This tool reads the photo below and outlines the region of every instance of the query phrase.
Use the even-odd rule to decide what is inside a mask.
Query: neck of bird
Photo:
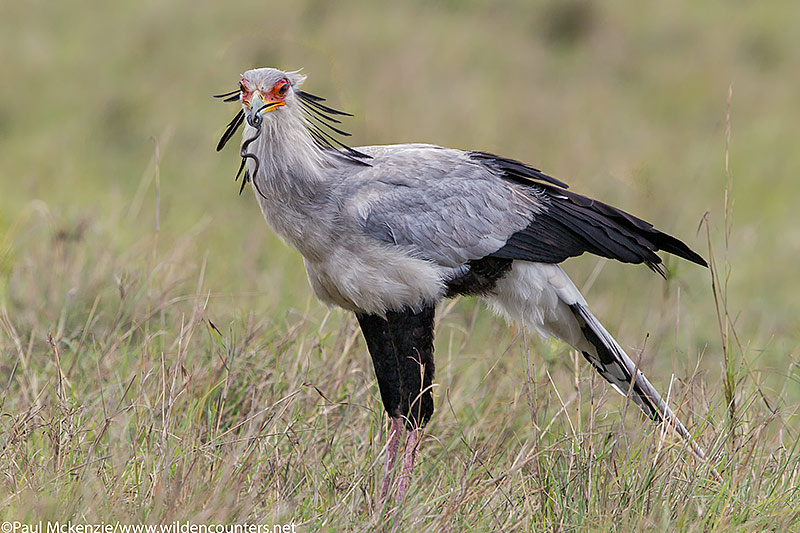
[[[249,148],[259,159],[260,165],[255,174],[256,166],[253,160],[248,160],[248,167],[255,183],[266,198],[257,193],[260,200],[292,206],[319,198],[319,194],[326,189],[323,171],[329,164],[327,157],[315,143],[308,131],[302,118],[288,112],[283,115],[272,120],[263,120],[261,135]],[[257,131],[248,125],[244,132],[244,138],[251,138]],[[272,112],[276,113],[284,111],[280,109]]]
[[[302,252],[308,240],[307,228],[317,217],[317,213],[330,199],[330,189],[332,184],[327,181],[325,170],[331,167],[330,156],[326,155],[315,143],[308,131],[302,118],[288,112],[283,116],[263,120],[261,133],[257,140],[250,144],[249,151],[258,157],[259,165],[252,159],[247,159],[247,167],[253,180],[256,196],[266,220],[281,237],[290,242]],[[244,139],[251,139],[257,131],[247,124],[243,133]],[[280,109],[271,113],[285,111]]]

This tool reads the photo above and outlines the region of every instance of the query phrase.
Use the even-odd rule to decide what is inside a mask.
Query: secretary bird
[[[302,254],[310,284],[319,300],[355,312],[372,359],[383,404],[391,420],[379,499],[384,502],[391,486],[400,442],[406,440],[396,497],[401,502],[408,488],[422,432],[433,412],[434,316],[437,303],[457,295],[475,295],[485,299],[496,312],[574,347],[620,393],[631,398],[646,415],[673,428],[702,460],[705,456],[681,422],[617,342],[587,308],[587,302],[557,263],[586,252],[628,263],[640,263],[665,276],[659,249],[707,267],[705,260],[679,240],[654,228],[651,224],[614,207],[567,190],[567,184],[521,162],[483,152],[458,150],[423,144],[351,147],[337,139],[341,116],[350,116],[323,103],[325,99],[299,89],[306,76],[269,67],[245,71],[237,90],[216,97],[242,104],[218,143],[218,152],[244,124],[239,175],[244,171],[242,187],[251,182],[266,221],[279,236]]]

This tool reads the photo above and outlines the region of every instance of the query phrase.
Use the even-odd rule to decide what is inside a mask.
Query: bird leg
[[[391,419],[383,476],[379,493],[379,502],[383,505],[393,484],[394,470],[401,441],[405,442],[399,485],[399,489],[394,498],[397,503],[403,500],[409,486],[422,433],[421,427],[425,426],[433,412],[432,381],[435,368],[433,358],[433,331],[435,307],[430,306],[418,311],[387,311],[385,317],[363,313],[356,314],[370,352],[384,406]]]
[[[404,501],[405,494],[409,486],[417,454],[420,443],[422,439],[423,429],[416,428],[408,431],[406,438],[406,443],[404,451],[404,456],[395,503],[400,504]]]
[[[402,419],[397,417],[391,417],[391,423],[387,445],[383,476],[379,497],[380,504],[384,503],[393,479],[393,473],[401,438],[401,434],[405,434],[405,426]]]

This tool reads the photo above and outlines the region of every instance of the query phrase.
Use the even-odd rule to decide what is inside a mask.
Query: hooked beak
[[[266,112],[271,111],[276,108],[285,105],[284,101],[268,99],[265,100],[264,97],[260,91],[254,91],[249,101],[244,99],[244,104],[248,107],[247,118],[248,124],[256,128],[260,127],[263,120],[262,112]]]

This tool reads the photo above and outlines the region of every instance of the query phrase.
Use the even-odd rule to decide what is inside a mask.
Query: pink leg
[[[380,504],[384,503],[393,479],[393,475],[394,465],[396,461],[401,436],[405,431],[405,427],[402,419],[398,418],[392,417],[387,446],[383,477],[379,498]]]
[[[401,504],[404,500],[405,494],[409,486],[413,470],[418,449],[422,438],[423,429],[415,429],[407,432],[406,445],[404,452],[404,459],[402,467],[398,490],[396,497],[396,503]]]

